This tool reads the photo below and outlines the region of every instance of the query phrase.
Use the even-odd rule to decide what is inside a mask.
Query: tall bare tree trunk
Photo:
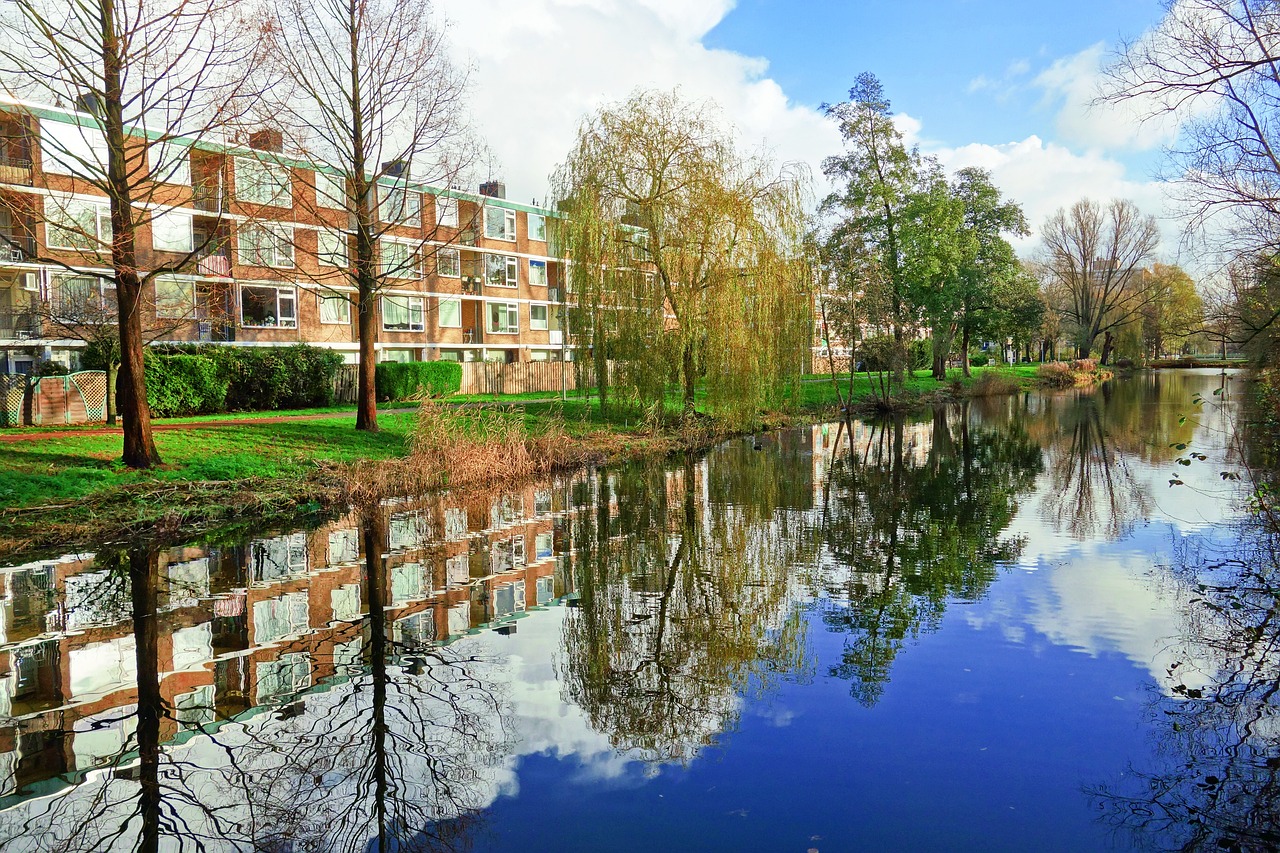
[[[123,396],[124,436],[122,460],[129,468],[150,468],[161,461],[152,436],[150,409],[147,404],[143,357],[144,350],[141,313],[142,283],[138,272],[132,192],[125,159],[125,138],[123,114],[123,77],[119,43],[112,0],[99,0],[103,64],[104,100],[101,118],[108,148],[107,180],[109,185],[112,232],[112,258],[115,269],[121,356],[121,364],[118,379],[128,390]]]

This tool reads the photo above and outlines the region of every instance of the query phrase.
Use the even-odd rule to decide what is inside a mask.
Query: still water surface
[[[939,851],[1274,848],[1280,763],[1272,596],[1232,591],[1276,559],[1247,517],[1239,485],[1220,473],[1240,470],[1233,437],[1238,381],[1212,373],[1155,373],[1097,390],[978,400],[915,418],[798,429],[727,444],[702,457],[597,471],[494,494],[397,500],[307,531],[258,530],[192,543],[146,542],[0,568],[0,846],[5,850]]]

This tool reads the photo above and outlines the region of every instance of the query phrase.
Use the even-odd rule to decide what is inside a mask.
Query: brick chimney
[[[500,181],[490,180],[481,184],[479,188],[479,193],[484,196],[502,199],[505,199],[505,183]]]
[[[283,153],[283,132],[277,129],[265,128],[249,134],[249,147],[256,150],[277,153]]]

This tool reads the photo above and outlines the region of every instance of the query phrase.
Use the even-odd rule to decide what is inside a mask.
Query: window
[[[113,322],[117,306],[114,283],[94,276],[74,275],[56,277],[53,292],[53,314],[60,319],[88,323]]]
[[[381,221],[406,225],[421,226],[421,193],[409,190],[403,186],[389,186],[379,184],[378,189],[378,200]]]
[[[407,349],[383,349],[380,354],[380,361],[386,363],[410,363],[416,361],[416,354],[415,350]]]
[[[382,301],[382,307],[383,329],[387,331],[424,331],[424,301],[421,297],[383,296]]]
[[[420,268],[418,260],[417,245],[410,241],[395,240],[383,237],[380,241],[380,266],[382,275],[410,279],[420,279]]]
[[[459,211],[457,199],[437,194],[435,198],[436,212],[436,220],[438,225],[457,229],[459,222]]]
[[[436,274],[441,277],[456,278],[460,277],[460,255],[458,249],[440,248],[436,250]]]
[[[241,322],[244,327],[283,328],[296,328],[296,295],[293,287],[279,287],[260,285],[241,285]]]
[[[293,267],[294,261],[292,227],[274,223],[268,224],[246,224],[241,225],[237,231],[238,247],[238,262],[242,264],[275,267]]]
[[[42,165],[46,173],[77,176],[100,179],[105,176],[107,160],[107,146],[103,132],[97,128],[41,119],[40,124]]]
[[[188,253],[193,250],[193,242],[192,215],[173,209],[153,212],[151,222],[153,248],[157,251]]]
[[[546,242],[546,224],[545,217],[537,214],[529,213],[527,216],[528,239]]]
[[[108,205],[83,200],[48,196],[45,200],[46,242],[50,248],[77,249],[103,249],[113,239]]]
[[[529,263],[529,285],[545,287],[548,283],[547,274],[547,266],[545,261],[531,261]]]
[[[347,235],[343,233],[324,230],[319,230],[317,234],[317,260],[320,265],[344,268],[348,266],[348,246]]]
[[[155,304],[157,317],[171,319],[189,319],[195,316],[195,285],[193,281],[166,277],[162,277],[155,280]]]
[[[243,201],[286,207],[292,205],[292,191],[289,168],[282,164],[249,157],[236,157],[235,162],[235,178],[236,198]]]
[[[324,172],[316,171],[314,175],[318,206],[329,209],[342,210],[347,209],[347,195],[345,177],[338,175],[332,175]]]
[[[488,332],[499,334],[515,334],[519,332],[518,303],[490,302],[489,307]]]
[[[437,308],[437,317],[439,328],[461,328],[461,300],[456,298],[439,298]]]
[[[191,182],[189,151],[187,147],[173,143],[156,143],[149,149],[152,160],[152,180],[160,182],[190,186]]]
[[[530,330],[548,330],[548,306],[544,304],[531,304],[529,308],[530,317],[529,326]]]
[[[351,325],[351,301],[346,295],[320,295],[319,300],[319,315],[321,324],[332,324]]]
[[[517,257],[491,254],[486,256],[486,283],[492,286],[513,288],[518,286],[518,261]]]
[[[515,211],[499,207],[490,206],[485,208],[485,237],[509,241],[515,241],[516,216]]]

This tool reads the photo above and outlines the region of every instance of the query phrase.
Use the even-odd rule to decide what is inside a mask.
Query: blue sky
[[[1153,174],[1176,128],[1141,126],[1123,111],[1090,109],[1101,67],[1122,39],[1139,37],[1162,19],[1158,0],[1082,0],[1073,4],[962,0],[912,0],[829,3],[816,0],[436,0],[450,21],[457,57],[471,67],[473,118],[492,150],[492,176],[506,178],[510,197],[523,201],[546,199],[549,174],[568,152],[581,117],[603,104],[622,100],[639,87],[676,88],[688,99],[714,101],[747,147],[766,147],[778,160],[806,162],[814,170],[842,145],[836,128],[817,111],[819,103],[843,99],[858,72],[871,71],[882,80],[907,137],[952,170],[973,165],[988,169],[1007,195],[1022,203],[1034,228],[1056,209],[1087,195],[1101,201],[1124,196],[1163,220],[1165,260],[1177,260],[1178,222]],[[1024,253],[1034,252],[1035,236],[1018,243]]]

